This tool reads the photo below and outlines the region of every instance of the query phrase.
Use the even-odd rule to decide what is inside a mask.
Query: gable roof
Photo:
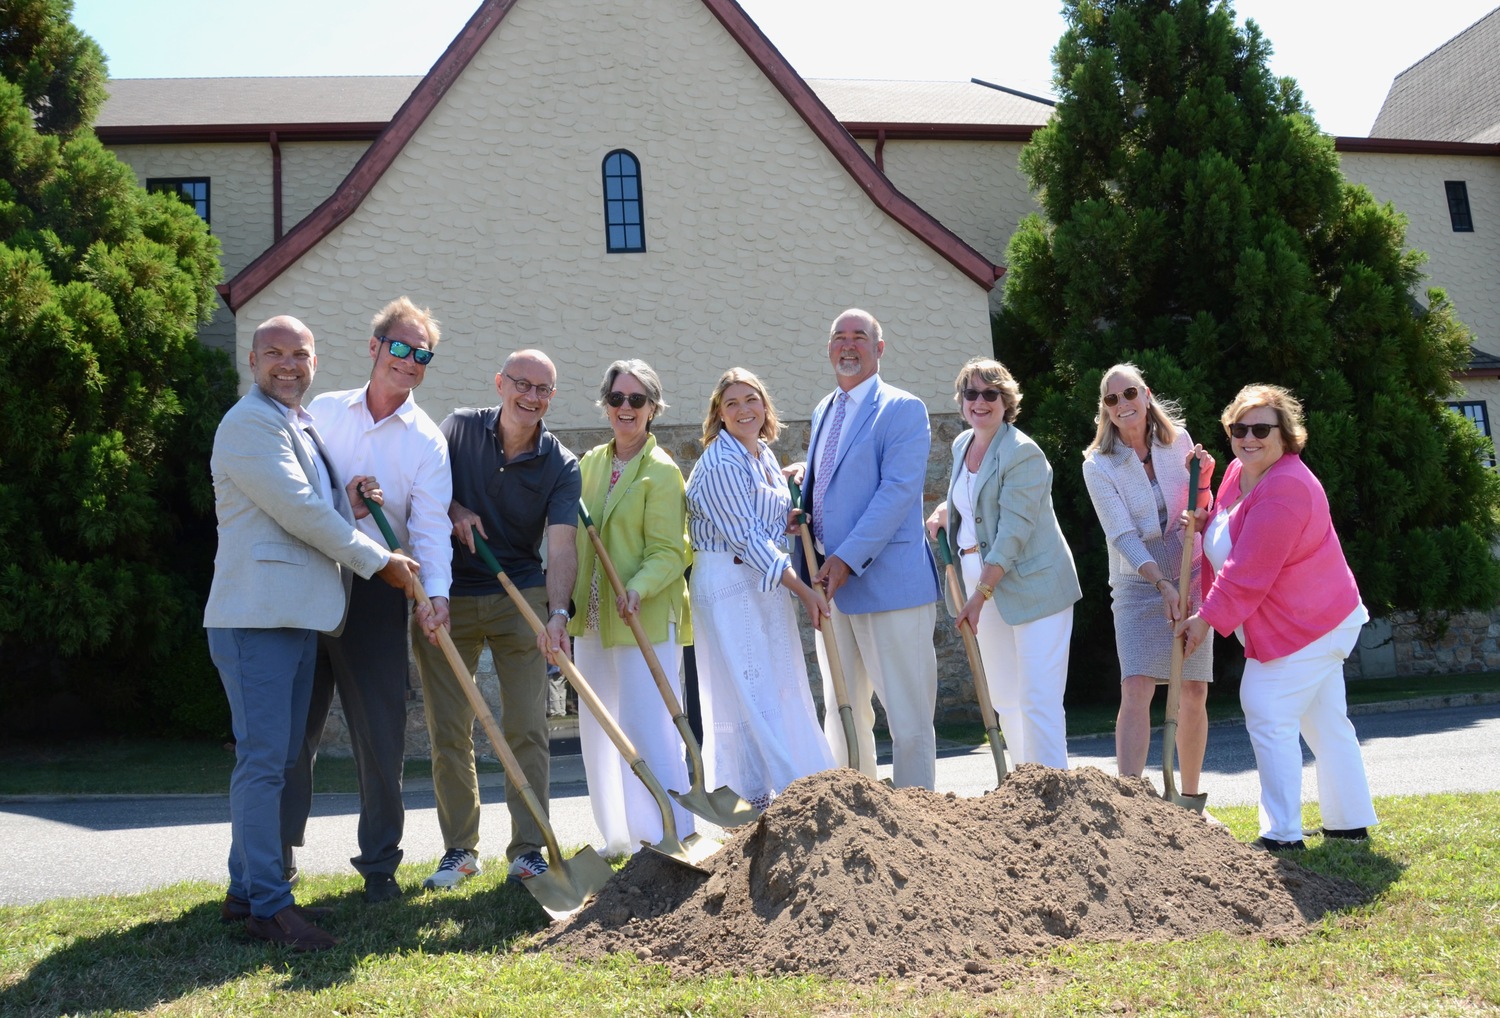
[[[1500,142],[1500,8],[1497,8],[1397,76],[1371,130],[1372,137],[1464,142]]]
[[[218,290],[234,312],[316,245],[356,210],[518,0],[486,0],[418,85],[332,195],[290,231]],[[995,265],[894,187],[828,108],[734,0],[701,0],[867,195],[882,210],[964,274],[989,290],[1005,270]]]

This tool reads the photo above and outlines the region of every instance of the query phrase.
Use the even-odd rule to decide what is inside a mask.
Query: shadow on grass
[[[301,898],[301,904],[331,906],[335,913],[318,923],[341,939],[336,947],[319,953],[299,953],[252,938],[240,924],[222,923],[217,898],[181,910],[170,903],[182,899],[183,889],[118,899],[102,899],[94,915],[50,909],[45,905],[15,911],[28,940],[68,942],[32,966],[23,979],[0,991],[0,1015],[39,1015],[115,1011],[144,1011],[202,990],[211,990],[269,968],[277,974],[277,989],[313,992],[345,983],[366,958],[420,951],[425,954],[504,951],[516,940],[547,926],[549,917],[524,889],[501,882],[466,893],[407,892],[400,900],[367,906],[359,889]],[[97,913],[118,911],[118,919]],[[138,919],[157,911],[160,918]]]

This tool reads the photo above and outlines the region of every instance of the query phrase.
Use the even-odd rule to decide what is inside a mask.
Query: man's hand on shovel
[[[391,552],[390,561],[376,573],[387,584],[404,592],[408,599],[413,599],[417,575],[420,570],[419,562],[400,552]],[[359,475],[351,479],[345,487],[355,518],[360,519],[370,515],[369,504],[383,505],[383,494],[374,476]]]

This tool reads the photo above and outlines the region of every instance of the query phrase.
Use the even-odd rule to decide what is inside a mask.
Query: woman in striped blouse
[[[709,785],[728,785],[761,809],[793,780],[833,766],[830,750],[819,726],[811,696],[796,618],[787,589],[800,599],[815,627],[828,612],[827,601],[794,573],[785,545],[792,500],[769,444],[781,428],[769,396],[758,377],[743,368],[732,368],[718,380],[703,427],[704,450],[687,483],[688,523],[694,554],[690,591],[703,722],[705,760]]]

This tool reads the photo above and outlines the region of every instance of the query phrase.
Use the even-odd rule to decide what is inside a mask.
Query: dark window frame
[[[154,177],[146,179],[146,189],[151,192],[167,192],[176,194],[186,203],[192,206],[195,212],[207,223],[211,224],[210,212],[211,208],[211,183],[209,177]],[[201,198],[197,193],[186,188],[202,188]]]
[[[1446,402],[1449,408],[1472,422],[1485,437],[1493,439],[1490,426],[1487,400],[1462,400]],[[1494,455],[1487,455],[1486,461],[1491,468],[1497,465]]]
[[[1447,201],[1453,232],[1474,232],[1473,222],[1466,181],[1451,181],[1444,181]]]
[[[606,246],[607,253],[642,253],[646,251],[643,190],[640,160],[626,149],[616,149],[606,154],[601,164]]]

